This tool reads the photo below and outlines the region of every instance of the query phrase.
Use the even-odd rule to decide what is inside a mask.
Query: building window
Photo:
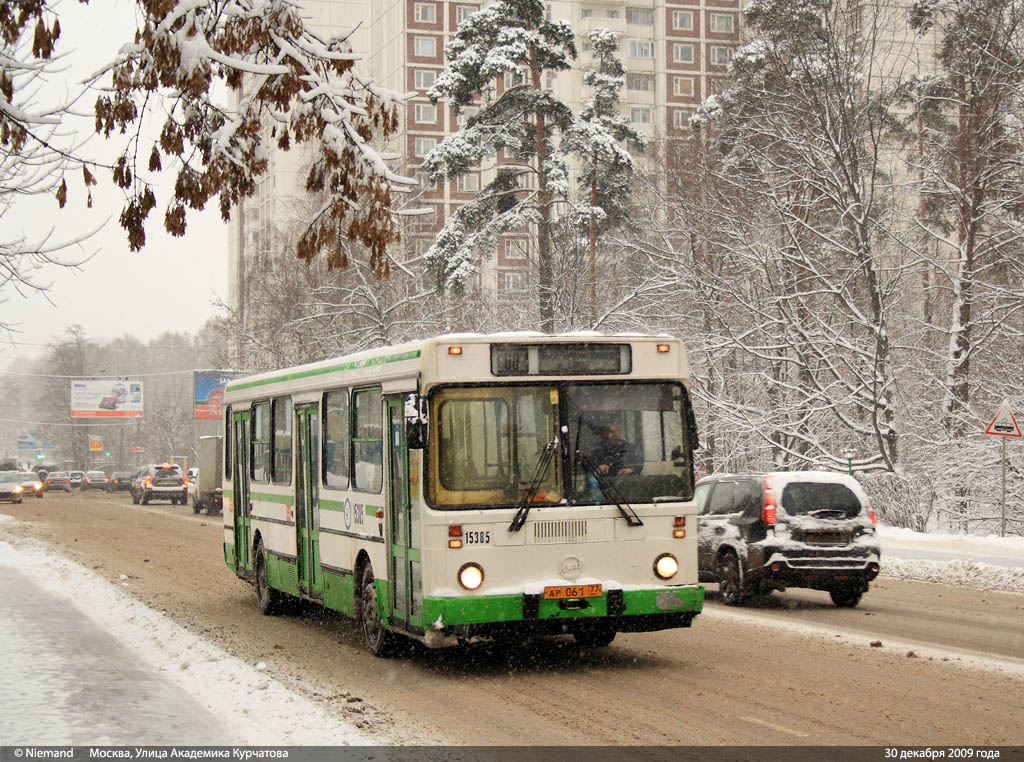
[[[464,128],[470,118],[479,112],[479,107],[468,106],[462,108],[460,112],[456,116],[456,123],[458,128],[460,129]]]
[[[456,8],[456,23],[458,27],[477,11],[476,7],[461,6]]]
[[[677,76],[673,78],[673,94],[677,96],[694,96],[694,80],[690,77],[681,77]]]
[[[353,395],[354,420],[353,425],[353,459],[355,467],[354,488],[362,490],[380,492],[383,472],[382,455],[382,398],[380,389],[356,390]]]
[[[639,58],[654,59],[654,45],[653,41],[635,40],[629,40],[629,57],[634,58]]]
[[[654,78],[652,75],[638,74],[626,74],[626,89],[631,90],[648,92],[654,90]]]
[[[427,23],[432,24],[436,23],[436,6],[432,3],[416,3],[414,7],[414,18],[416,23]]]
[[[693,13],[690,11],[672,11],[672,25],[674,30],[681,31],[692,31],[694,27],[693,24]]]
[[[722,14],[712,13],[710,16],[710,31],[716,33],[731,34],[734,30],[734,17],[730,14]]]
[[[593,9],[582,9],[581,14],[581,18],[589,18],[593,17]]]
[[[414,120],[418,123],[436,123],[437,119],[437,110],[435,105],[416,103],[414,107]]]
[[[273,400],[273,465],[272,482],[282,484],[291,484],[292,455],[292,403],[290,398],[278,398]]]
[[[693,113],[692,111],[684,109],[673,109],[673,127],[677,129],[685,129],[689,127],[689,120]]]
[[[608,10],[606,14],[606,18],[611,19],[615,19],[619,18],[619,12],[616,10]]]
[[[526,277],[525,273],[519,272],[505,272],[503,275],[503,290],[507,292],[521,292],[526,290]]]
[[[710,51],[710,57],[712,65],[721,66],[727,66],[730,60],[732,51],[731,48],[722,46],[711,46]]]
[[[647,25],[652,26],[654,23],[654,13],[653,9],[648,8],[626,7],[626,21],[628,24]]]
[[[474,193],[479,191],[479,176],[475,173],[468,173],[456,177],[456,191],[464,193]]]
[[[505,240],[505,251],[504,255],[506,260],[521,260],[527,258],[527,245],[525,240],[520,239]]]
[[[414,55],[421,57],[436,57],[437,53],[437,40],[433,37],[422,37],[418,36],[414,38]]]
[[[437,77],[437,72],[433,70],[414,70],[414,79],[415,89],[420,90],[426,90],[433,86]]]
[[[649,108],[639,107],[634,107],[630,109],[630,121],[639,124],[650,124],[651,120],[651,111]]]
[[[516,86],[521,85],[525,82],[526,78],[524,72],[519,69],[504,72],[504,88],[509,89]]]
[[[675,63],[694,64],[694,45],[686,43],[673,43],[673,60]]]
[[[345,489],[349,484],[350,443],[349,438],[349,412],[348,395],[346,390],[338,390],[324,393],[323,400],[323,482],[328,488]]]
[[[418,171],[416,174],[420,189],[426,191],[432,190],[436,187],[436,183],[431,183],[429,173],[425,171]]]
[[[418,158],[422,158],[432,151],[437,144],[437,139],[428,137],[417,137],[414,141],[414,155]]]

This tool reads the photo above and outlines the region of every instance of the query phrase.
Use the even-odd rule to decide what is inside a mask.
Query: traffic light
[[[35,454],[35,458],[38,460],[43,460],[45,457],[44,453],[40,450],[37,450]]]
[[[104,452],[104,456],[106,457],[110,457],[111,455],[111,451],[108,450]]]

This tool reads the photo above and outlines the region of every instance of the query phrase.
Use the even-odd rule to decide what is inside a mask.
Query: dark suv
[[[701,581],[719,582],[722,601],[737,606],[750,597],[763,596],[790,586],[828,591],[835,606],[855,607],[879,571],[880,550],[871,502],[857,481],[842,473],[806,471],[759,474],[727,474],[705,477],[697,483],[695,496],[698,506],[698,562]]]

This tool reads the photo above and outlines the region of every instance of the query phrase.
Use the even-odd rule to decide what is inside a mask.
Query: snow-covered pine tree
[[[468,17],[445,48],[448,65],[428,94],[434,103],[445,98],[457,113],[479,101],[480,107],[457,133],[450,135],[426,157],[424,165],[433,180],[461,176],[486,157],[493,157],[499,165],[493,178],[472,201],[459,208],[447,220],[425,258],[440,287],[461,290],[466,279],[473,274],[475,260],[496,248],[498,237],[510,231],[528,229],[536,233],[539,323],[545,332],[555,331],[552,229],[557,204],[565,202],[569,189],[566,158],[555,137],[569,129],[574,120],[570,107],[543,88],[545,74],[568,70],[576,53],[573,30],[564,20],[547,21],[542,0],[499,0]],[[497,93],[496,79],[507,75],[511,86]]]
[[[584,73],[583,82],[593,90],[578,118],[566,132],[561,147],[564,152],[578,156],[581,162],[580,177],[581,197],[586,198],[576,209],[576,224],[587,233],[589,247],[590,319],[592,326],[596,319],[596,258],[597,238],[602,232],[621,226],[628,218],[628,202],[631,192],[634,164],[629,148],[638,151],[643,149],[647,141],[619,111],[619,95],[624,83],[625,68],[616,55],[618,44],[615,33],[605,28],[596,28],[588,34],[596,67]]]

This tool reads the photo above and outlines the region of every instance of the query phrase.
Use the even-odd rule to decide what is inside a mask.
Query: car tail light
[[[762,520],[765,524],[772,525],[776,525],[777,515],[777,507],[775,493],[771,477],[764,477],[762,515]]]
[[[152,484],[152,477],[147,476],[145,480],[145,486],[151,486]]]
[[[876,515],[869,497],[867,500],[867,510],[869,519],[872,524],[877,524]]]
[[[183,485],[187,486],[189,483],[188,479],[184,477],[183,476],[182,483],[183,481]]]

